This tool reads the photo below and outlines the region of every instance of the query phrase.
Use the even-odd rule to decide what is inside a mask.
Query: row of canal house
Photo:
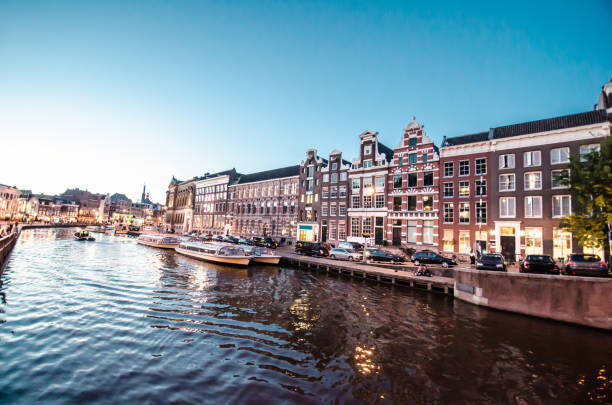
[[[511,260],[530,254],[548,254],[558,258],[583,250],[572,235],[559,228],[560,218],[571,213],[573,203],[568,189],[558,183],[558,176],[568,169],[570,156],[598,149],[602,140],[610,134],[612,82],[605,85],[600,101],[593,111],[494,128],[479,133],[445,138],[439,149],[413,117],[393,150],[380,142],[377,131],[365,131],[359,137],[359,155],[350,161],[344,159],[340,151],[335,150],[325,157],[319,155],[316,149],[307,150],[305,159],[298,165],[244,175],[233,169],[180,181],[173,178],[168,189],[166,227],[179,232],[197,232],[207,234],[231,234],[237,236],[267,235],[289,242],[297,240],[328,242],[333,245],[345,240],[366,243],[370,245],[398,246],[468,254],[472,250],[483,252],[501,252]]]

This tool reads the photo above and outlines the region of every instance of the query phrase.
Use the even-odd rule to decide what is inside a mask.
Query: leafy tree
[[[564,217],[561,223],[561,227],[571,232],[578,240],[581,245],[591,248],[604,248],[607,253],[610,249],[608,237],[608,223],[612,223],[612,134],[601,143],[600,152],[594,151],[582,156],[575,155],[570,158],[570,172],[564,172],[559,178],[560,183],[571,186],[570,190],[573,206],[571,215]]]

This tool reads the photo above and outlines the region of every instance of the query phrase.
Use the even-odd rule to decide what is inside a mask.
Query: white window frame
[[[516,198],[512,196],[513,197],[500,197],[499,202],[499,217],[502,218],[515,218],[516,216]],[[502,204],[504,201],[508,202],[512,201],[513,203],[513,211],[514,211],[512,215],[509,215],[508,212],[504,215],[502,215]],[[510,205],[506,204],[507,212],[509,206]]]
[[[497,191],[502,192],[511,192],[516,190],[516,177],[514,173],[508,173],[504,174],[500,174],[498,178],[499,190]],[[513,179],[512,184],[512,188],[502,189],[502,184],[506,184],[507,182],[502,181],[502,177],[512,177]]]
[[[580,160],[581,162],[586,161],[585,156],[595,150],[600,153],[601,148],[599,143],[593,143],[595,144],[580,145],[579,150]],[[587,149],[584,151],[583,153],[583,149]]]
[[[373,163],[372,160],[373,159],[368,159],[363,161],[363,168],[371,168]]]
[[[568,215],[571,215],[572,209],[571,195],[553,195],[552,198],[552,207],[551,205],[552,213],[552,217],[555,218],[561,218]],[[563,199],[566,198],[568,199],[569,205],[568,203],[569,210],[567,213],[561,212],[560,215],[555,215],[555,199],[560,197],[560,201],[561,205],[560,206],[562,212],[563,210]]]
[[[570,168],[567,169],[559,169],[551,170],[551,189],[565,189],[569,188],[569,185],[558,185],[556,186],[554,185],[555,173],[559,173],[565,171],[567,171],[569,175]]]
[[[550,159],[551,165],[564,164],[565,164],[569,163],[570,159],[569,158],[570,154],[569,147],[563,147],[561,148],[557,148],[551,149],[550,154]],[[553,159],[553,155],[555,152],[559,152],[559,159],[561,156],[561,151],[566,151],[567,160],[559,161],[555,162]]]
[[[443,167],[443,174],[445,178],[450,178],[454,177],[454,162],[444,162]],[[446,165],[449,165],[450,167],[451,174],[449,175],[446,174]]]
[[[474,168],[475,168],[474,172],[476,177],[477,176],[486,175],[487,173],[487,158],[478,158],[474,160],[475,165]],[[478,169],[478,162],[482,160],[483,162],[484,160],[484,172],[479,172]]]
[[[526,167],[537,167],[541,166],[541,152],[540,150],[537,150],[533,151],[523,152],[523,166]],[[538,163],[533,163],[534,159],[534,156],[537,156]],[[528,163],[528,157],[530,157],[531,163]]]
[[[513,154],[502,154],[504,155],[499,155],[499,169],[514,169],[515,167],[515,155]]]
[[[470,181],[459,181],[458,184],[458,197],[461,198],[465,198],[470,197],[471,192],[470,189],[471,188]],[[467,183],[467,194],[461,194],[462,182],[463,184]]]
[[[542,196],[525,196],[524,199],[524,216],[527,218],[541,218],[543,217]],[[533,209],[534,205],[533,203],[534,199],[539,201],[539,214],[534,214]],[[528,210],[528,202],[531,198],[531,204],[532,210],[531,214]]]
[[[525,172],[524,175],[524,182],[523,186],[525,191],[541,190],[542,188],[542,172],[538,171],[536,172]],[[539,175],[539,187],[536,187],[538,186],[532,188],[528,187],[529,182],[528,181],[528,176],[530,175]]]
[[[470,164],[469,160],[461,160],[459,161],[458,170],[458,176],[461,177],[468,177],[470,174]],[[467,167],[467,173],[465,174],[461,174],[462,162],[464,165],[464,167]]]
[[[454,182],[447,182],[443,183],[443,198],[453,198],[454,196]],[[448,185],[450,185],[450,188],[451,194],[447,196],[446,194],[447,186]]]

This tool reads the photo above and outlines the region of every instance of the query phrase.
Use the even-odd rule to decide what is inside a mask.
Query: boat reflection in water
[[[174,249],[179,246],[180,242],[179,238],[173,236],[153,235],[144,234],[139,236],[137,242],[142,245],[166,249]]]
[[[220,245],[211,243],[189,242],[182,242],[174,249],[179,253],[194,258],[216,263],[233,265],[238,266],[247,266],[251,260],[252,256],[246,253],[241,247],[230,245]]]

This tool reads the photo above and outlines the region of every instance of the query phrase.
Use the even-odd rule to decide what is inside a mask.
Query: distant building
[[[19,198],[22,193],[16,187],[0,184],[0,220],[16,220],[18,213]]]
[[[171,229],[178,233],[191,232],[194,207],[195,179],[184,181],[177,180],[173,176],[168,188],[166,200],[166,205],[167,209],[163,226],[167,229]]]
[[[297,221],[297,206],[299,173],[299,165],[253,173],[240,176],[237,183],[229,186],[230,205],[228,212],[228,218],[231,225],[231,235],[250,237],[257,235],[271,236],[279,240],[283,239],[287,242],[293,242],[295,238],[295,229]]]
[[[223,234],[228,234],[231,226],[227,218],[229,203],[229,196],[228,191],[229,187],[235,183],[239,176],[235,169],[228,170],[215,173],[207,173],[202,176],[193,179],[193,187],[195,194],[193,205],[193,218],[192,223],[186,232],[196,231],[202,234],[218,235]]]

